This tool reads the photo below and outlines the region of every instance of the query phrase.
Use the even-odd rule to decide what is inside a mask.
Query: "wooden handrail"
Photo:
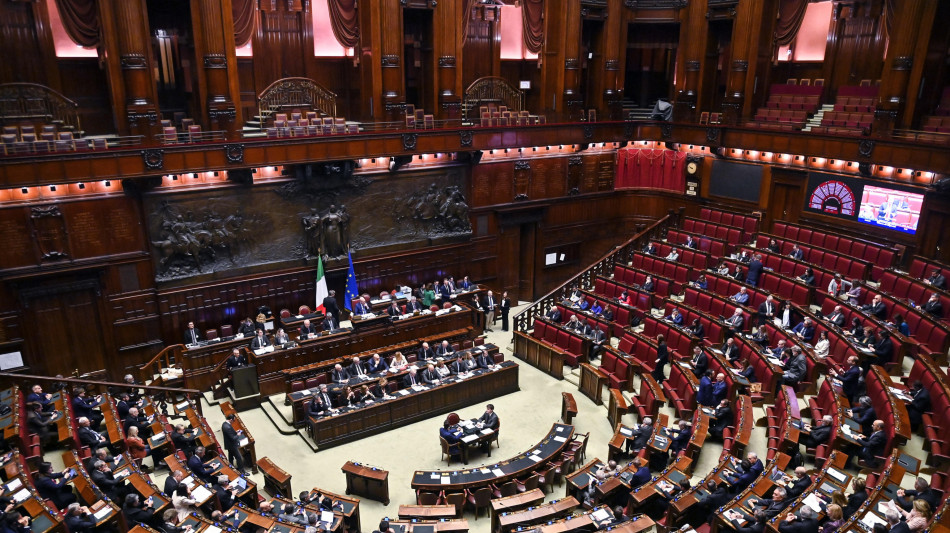
[[[150,360],[142,365],[137,369],[140,375],[136,377],[142,380],[142,374],[146,372],[150,372],[150,376],[161,372],[155,372],[150,368],[159,363],[161,359],[165,359],[165,369],[172,363],[177,363],[180,355],[184,349],[184,344],[175,344],[166,347],[163,349]]]
[[[669,228],[678,226],[678,222],[682,217],[683,207],[678,212],[670,211],[666,215],[638,233],[594,262],[586,269],[540,298],[517,314],[513,319],[514,331],[525,333],[530,329],[530,325],[535,317],[544,315],[554,305],[564,299],[566,289],[576,285],[585,288],[592,288],[594,278],[598,275],[610,276],[615,262],[627,264],[635,252],[640,250],[645,242],[654,237],[658,237]]]
[[[275,80],[257,96],[259,111],[263,119],[265,112],[297,107],[301,108],[310,107],[312,110],[330,117],[336,117],[336,94],[311,79],[303,77],[290,77]]]
[[[463,113],[466,118],[477,118],[477,116],[469,116],[470,111],[482,101],[487,99],[492,101],[499,100],[511,111],[520,111],[524,108],[523,101],[523,91],[514,87],[503,78],[495,76],[486,76],[476,80],[463,92],[464,100]]]
[[[79,133],[81,129],[77,103],[52,88],[39,84],[18,82],[0,84],[0,122],[9,121],[13,123],[23,120],[43,119],[43,122],[60,122],[65,126],[72,127],[75,132]]]

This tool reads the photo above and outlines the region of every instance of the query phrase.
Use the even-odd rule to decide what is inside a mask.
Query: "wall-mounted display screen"
[[[905,191],[874,186],[865,184],[862,195],[858,219],[863,222],[909,233],[916,233],[918,222],[923,201],[923,195]]]

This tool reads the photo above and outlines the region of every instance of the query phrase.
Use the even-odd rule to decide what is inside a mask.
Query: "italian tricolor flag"
[[[324,313],[326,312],[323,303],[324,299],[329,296],[329,295],[322,262],[322,257],[318,257],[318,263],[316,287],[316,309]]]

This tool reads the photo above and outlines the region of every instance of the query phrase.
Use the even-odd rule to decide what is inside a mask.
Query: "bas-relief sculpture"
[[[297,170],[293,179],[285,182],[194,193],[152,193],[145,197],[145,209],[149,214],[148,231],[152,245],[157,281],[176,281],[198,276],[228,277],[262,266],[291,266],[314,261],[319,254],[334,269],[334,262],[345,260],[348,249],[355,254],[383,247],[389,251],[402,248],[411,249],[430,244],[434,239],[469,238],[472,232],[467,201],[463,193],[465,177],[461,169],[443,169],[438,171],[370,174],[353,174],[350,168],[332,165],[314,165]]]

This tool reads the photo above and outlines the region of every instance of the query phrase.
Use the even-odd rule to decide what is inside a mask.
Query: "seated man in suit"
[[[723,399],[716,408],[713,414],[715,419],[710,421],[708,429],[708,433],[716,438],[721,440],[725,429],[726,428],[734,425],[734,413],[728,399]]]
[[[182,451],[187,457],[192,455],[196,447],[196,438],[194,434],[190,432],[186,433],[186,429],[184,425],[179,423],[174,426],[171,439],[176,449]]]
[[[363,315],[371,313],[372,309],[368,302],[362,297],[360,297],[355,306],[352,312],[357,315]]]
[[[487,369],[495,365],[495,363],[491,355],[488,354],[487,351],[481,351],[476,357],[475,359],[477,367],[480,368]]]
[[[351,363],[347,369],[348,374],[352,378],[368,378],[367,371],[360,359],[356,356],[354,356]]]
[[[803,252],[797,244],[793,244],[789,256],[793,259],[798,260],[802,260],[803,256]]]
[[[933,293],[925,304],[919,308],[937,319],[942,319],[943,313],[942,305],[937,294],[938,293]]]
[[[221,509],[226,510],[230,509],[237,501],[237,496],[240,490],[236,487],[230,488],[228,486],[230,482],[228,476],[224,475],[217,476],[213,487],[221,508]]]
[[[729,333],[733,335],[740,333],[742,329],[744,322],[744,318],[743,313],[741,308],[736,308],[733,313],[725,322],[729,329]]]
[[[747,452],[747,459],[751,465],[751,471],[755,472],[757,476],[761,474],[764,470],[764,466],[762,462],[758,457],[757,452]]]
[[[423,361],[435,359],[436,355],[434,350],[432,350],[427,342],[423,342],[420,348],[417,353],[417,357],[418,361],[422,362]]]
[[[299,339],[303,339],[314,338],[319,334],[319,330],[316,326],[312,326],[310,320],[306,319],[303,323],[299,330]]]
[[[415,296],[411,296],[409,301],[406,306],[406,313],[420,312],[425,309],[421,301],[418,300]]]
[[[549,320],[555,323],[561,323],[562,317],[561,313],[558,307],[552,307],[544,316]]]
[[[636,469],[633,476],[630,481],[630,488],[634,489],[638,488],[651,480],[651,473],[648,466],[640,457],[636,457],[633,461],[634,468]]]
[[[846,322],[846,318],[844,314],[841,306],[835,306],[831,314],[825,317],[825,320],[834,325],[840,328],[845,326]]]
[[[686,241],[683,245],[687,248],[693,249],[697,249],[698,246],[696,242],[691,235],[687,235],[687,237]]]
[[[435,352],[437,357],[447,357],[454,353],[454,350],[448,340],[443,340],[441,344],[436,348]]]
[[[334,315],[327,314],[324,319],[323,325],[323,329],[328,332],[333,331],[339,329],[340,325],[333,316]]]
[[[792,355],[784,368],[782,379],[785,385],[795,386],[799,383],[806,377],[807,367],[806,356],[801,350],[799,346],[793,346],[791,350]]]
[[[195,454],[187,460],[187,465],[193,475],[204,482],[209,483],[213,482],[214,469],[204,463],[204,459],[206,452],[205,448],[202,446],[198,446],[195,450]]]
[[[408,388],[417,385],[421,385],[425,383],[421,377],[417,375],[417,370],[415,366],[410,366],[408,372],[403,379],[403,384],[405,388]]]
[[[726,484],[717,484],[713,479],[708,479],[705,488],[708,494],[700,503],[698,511],[702,516],[709,515],[708,523],[712,523],[715,519],[717,509],[729,501],[731,497]]]
[[[857,440],[862,447],[858,454],[860,458],[873,467],[879,464],[877,458],[884,455],[887,437],[884,431],[884,422],[881,420],[875,420],[872,424],[872,433],[867,437],[862,437]]]
[[[861,308],[865,313],[882,320],[886,319],[887,314],[887,310],[881,295],[877,294],[872,299],[871,303],[863,306]]]
[[[124,481],[116,480],[109,465],[103,461],[98,460],[93,464],[94,470],[89,474],[92,480],[101,491],[111,499],[118,501],[126,492],[126,485]]]
[[[931,410],[931,402],[929,392],[919,380],[914,380],[910,393],[912,400],[907,406],[907,410],[912,430],[915,432],[922,423],[922,418],[923,414]]]
[[[664,321],[665,320],[675,325],[682,325],[684,320],[683,317],[678,309],[674,308],[671,313],[668,317],[664,317]]]
[[[591,360],[598,359],[605,349],[605,345],[610,344],[607,335],[604,331],[602,326],[598,324],[591,337],[592,342],[591,344],[589,357]]]
[[[833,419],[831,415],[824,415],[822,419],[818,420],[816,425],[810,428],[810,430],[807,434],[803,433],[799,441],[808,448],[816,448],[823,444],[829,443],[832,429]]]
[[[82,445],[87,446],[92,450],[96,450],[101,447],[109,444],[108,440],[100,433],[93,430],[90,426],[90,421],[84,417],[79,417],[77,421],[78,427],[78,435]]]
[[[188,326],[184,333],[184,344],[187,346],[193,345],[197,345],[202,336],[195,326],[194,321],[189,321]]]
[[[633,430],[633,434],[625,439],[625,443],[626,453],[631,455],[639,453],[646,445],[653,433],[652,419],[649,417],[645,417],[640,425]]]
[[[449,366],[450,371],[452,375],[457,375],[468,371],[464,357],[457,357]]]
[[[756,499],[754,505],[757,507],[763,509],[769,519],[773,518],[781,513],[790,502],[791,504],[792,498],[787,497],[786,488],[778,487],[773,490],[772,499]]]
[[[739,292],[730,297],[731,300],[739,304],[744,305],[749,302],[749,296],[747,288],[744,286],[742,286],[739,291]]]
[[[804,320],[795,326],[792,331],[798,338],[807,343],[811,343],[814,337],[815,331],[814,325],[810,317],[805,317]]]
[[[890,332],[886,329],[882,328],[877,331],[876,339],[870,340],[867,345],[874,351],[874,357],[866,363],[870,365],[875,365],[884,366],[892,361],[894,353],[894,347],[892,339],[890,337]]]
[[[123,426],[125,433],[128,433],[130,427],[135,426],[138,428],[139,436],[143,439],[151,436],[152,430],[150,426],[152,417],[141,416],[138,407],[131,407],[128,416],[124,421]]]
[[[495,430],[499,428],[500,421],[496,413],[495,414],[493,404],[487,404],[485,412],[475,421],[480,427]]]
[[[90,398],[86,396],[85,389],[76,386],[73,390],[73,396],[71,404],[73,416],[78,417],[84,417],[89,419],[92,428],[97,431],[104,418],[100,410],[96,407],[99,398]]]
[[[800,510],[798,517],[793,513],[788,513],[785,518],[780,524],[778,529],[780,533],[818,533],[819,529],[819,523],[817,519],[815,511],[807,505],[803,505]]]
[[[802,466],[795,467],[795,479],[787,489],[787,493],[790,498],[796,498],[807,490],[811,485],[813,481],[809,475],[806,468]]]
[[[644,282],[640,290],[651,293],[655,292],[655,283],[652,276],[647,275]]]
[[[687,447],[692,435],[691,427],[686,419],[679,419],[677,427],[669,431],[674,435],[670,444],[670,454],[672,457],[676,457],[680,451],[684,451]]]
[[[726,473],[722,475],[732,484],[730,492],[735,493],[741,492],[751,484],[753,483],[758,476],[751,468],[751,463],[746,459],[741,461],[736,473],[734,474]]]
[[[729,337],[722,346],[721,349],[723,355],[728,361],[733,362],[739,359],[740,355],[740,350],[738,345],[732,337]]]
[[[938,289],[946,290],[946,280],[940,269],[933,269],[931,273],[930,277],[924,280],[925,283],[929,284]]]
[[[887,533],[912,533],[906,521],[901,521],[901,514],[896,509],[888,508],[885,512],[885,519],[887,523]]]
[[[433,364],[429,364],[426,369],[422,373],[422,380],[428,385],[437,385],[441,382],[441,378],[438,372]]]
[[[343,368],[341,364],[337,363],[331,372],[331,380],[335,383],[347,383],[350,377],[349,372]]]
[[[871,434],[873,423],[877,417],[870,397],[866,396],[862,396],[858,401],[858,405],[850,410],[850,414],[857,423],[861,425],[862,431],[865,435]]]
[[[393,300],[390,304],[386,309],[385,313],[391,317],[397,317],[402,316],[403,312],[396,300]]]
[[[175,470],[166,479],[164,486],[163,493],[170,499],[174,495],[177,488],[182,482],[186,476],[184,471],[180,470]]]
[[[914,500],[920,499],[928,503],[931,509],[936,509],[940,506],[941,498],[940,493],[933,489],[925,478],[918,476],[915,480],[913,490],[898,489],[895,501],[900,507],[906,511],[912,511]]]
[[[264,348],[270,346],[270,342],[262,329],[257,329],[256,334],[251,343],[252,350],[256,350]]]
[[[234,348],[231,353],[226,363],[226,366],[229,372],[236,368],[237,368],[249,365],[246,358],[242,353],[240,349]]]
[[[451,424],[448,418],[447,418],[440,429],[440,437],[448,443],[449,449],[449,455],[454,456],[461,456],[461,447],[459,443],[463,433],[459,427]]]
[[[50,412],[54,410],[55,406],[52,400],[52,394],[44,393],[41,385],[37,384],[32,386],[32,391],[26,398],[25,403],[38,403],[41,405],[44,412]]]
[[[647,255],[656,255],[657,253],[657,249],[655,244],[651,241],[644,246],[643,253]]]
[[[367,365],[367,369],[369,373],[374,374],[381,372],[387,371],[389,367],[385,360],[377,353],[374,353],[370,360],[368,361]]]

